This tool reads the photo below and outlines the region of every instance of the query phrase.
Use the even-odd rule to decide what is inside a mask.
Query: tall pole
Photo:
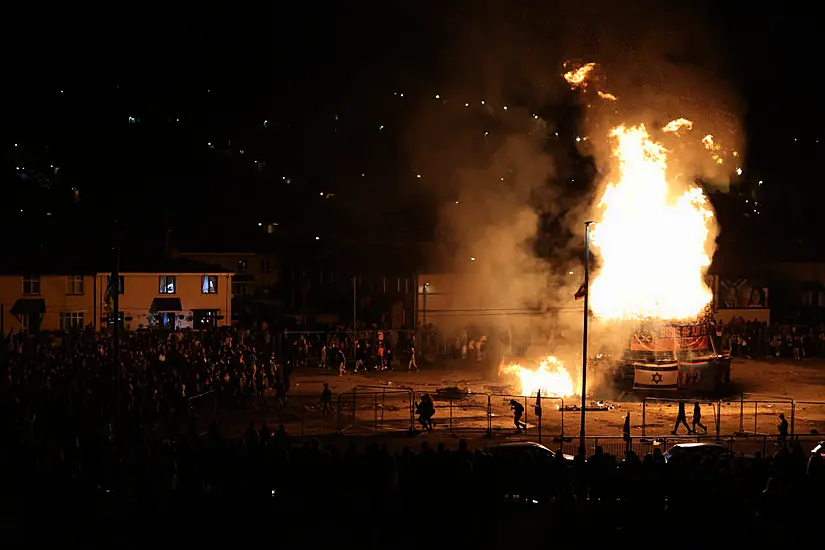
[[[356,350],[356,343],[358,339],[357,332],[357,289],[356,291],[357,283],[357,277],[353,276],[352,282],[353,298],[353,318],[352,323],[353,321],[352,346],[352,353],[354,357]]]
[[[121,387],[120,348],[120,333],[119,310],[119,272],[120,252],[118,244],[115,242],[115,265],[112,275],[112,279],[109,283],[109,287],[112,295],[114,322],[113,327],[113,347],[114,367],[116,371],[116,392],[117,392],[115,404],[116,408],[116,416],[119,420],[120,410]]]
[[[586,378],[587,374],[588,340],[589,295],[589,273],[590,251],[590,228],[593,223],[591,220],[585,223],[586,234],[585,239],[584,282],[584,303],[583,326],[582,363],[581,415],[580,438],[579,454],[584,458],[586,450],[586,406],[587,384]]]

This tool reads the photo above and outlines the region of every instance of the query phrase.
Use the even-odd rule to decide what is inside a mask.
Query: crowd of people
[[[271,336],[228,331],[204,333],[134,333],[121,336],[119,368],[115,368],[112,338],[89,332],[70,336],[8,334],[0,356],[6,371],[0,390],[3,424],[2,481],[10,515],[4,521],[7,532],[25,542],[53,538],[85,545],[112,534],[110,525],[120,525],[126,539],[156,543],[159,537],[181,536],[183,541],[243,540],[270,536],[279,541],[295,540],[304,546],[327,541],[373,547],[421,546],[422,540],[407,534],[415,526],[425,527],[428,538],[463,545],[513,542],[516,531],[528,541],[574,539],[586,524],[600,525],[600,533],[585,534],[584,545],[601,545],[601,536],[630,543],[637,536],[661,537],[691,521],[691,532],[714,536],[733,544],[750,540],[801,543],[823,488],[821,472],[807,470],[806,456],[792,443],[772,456],[713,460],[696,457],[665,462],[661,455],[614,457],[597,450],[594,456],[571,459],[523,450],[506,456],[494,447],[471,449],[465,440],[454,450],[424,442],[419,450],[373,445],[358,450],[352,440],[297,441],[281,426],[251,426],[244,439],[223,438],[216,422],[206,434],[162,428],[179,417],[188,397],[211,389],[238,400],[271,387],[288,392],[292,359],[278,360]],[[424,430],[431,430],[428,403],[418,410]],[[327,529],[312,528],[321,521]]]
[[[799,360],[811,357],[825,358],[825,325],[796,325],[772,324],[739,318],[734,318],[726,323],[718,323],[717,331],[721,338],[723,349],[731,351],[731,355],[748,358],[765,358],[769,357]]]

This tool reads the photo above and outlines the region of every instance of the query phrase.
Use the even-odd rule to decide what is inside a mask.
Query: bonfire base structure
[[[705,319],[692,323],[670,323],[666,322],[642,323],[631,335],[629,344],[616,365],[622,389],[645,395],[705,395],[726,392],[730,386],[730,355],[718,352],[717,334],[713,323]]]

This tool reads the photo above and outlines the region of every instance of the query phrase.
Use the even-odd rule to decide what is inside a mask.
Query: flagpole
[[[579,440],[579,453],[582,457],[586,457],[586,405],[587,383],[586,377],[587,373],[588,339],[589,295],[589,274],[590,252],[590,227],[595,222],[589,221],[585,223],[586,234],[585,239],[584,282],[584,303],[583,326],[582,363],[581,406],[581,420]]]

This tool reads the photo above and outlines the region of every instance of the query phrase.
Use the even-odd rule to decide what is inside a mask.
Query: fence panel
[[[389,389],[357,388],[351,391],[339,394],[336,409],[336,423],[338,433],[359,434],[390,430],[409,430],[412,426],[412,419],[414,399],[414,391],[400,388]]]
[[[565,434],[565,429],[569,429],[571,425],[566,428],[565,421],[565,403],[562,398],[554,397],[542,397],[542,413],[541,418],[537,416],[538,412],[535,407],[535,399],[534,397],[531,406],[533,406],[534,420],[541,429],[542,441],[546,438],[549,440],[553,437]]]
[[[185,430],[191,429],[197,434],[205,433],[213,423],[217,420],[218,404],[218,397],[217,392],[213,390],[191,397],[187,399],[187,416],[186,425],[181,427]]]
[[[601,447],[605,453],[624,458],[625,453],[630,450],[640,456],[652,453],[654,449],[659,448],[664,453],[668,448],[666,439],[640,438],[632,438],[629,442],[624,440],[622,436],[585,437],[585,451],[587,456],[594,454],[597,447]],[[575,455],[579,453],[580,437],[553,438],[544,444],[554,451],[561,449],[564,454]]]
[[[260,412],[261,422],[274,429],[283,424],[285,429],[289,434],[302,436],[307,435],[325,435],[335,433],[336,428],[335,405],[334,401],[328,409],[324,407],[320,401],[320,397],[311,395],[290,396],[283,402],[279,402],[275,396],[269,395],[263,399],[263,407]]]
[[[524,413],[520,421],[527,424],[527,431],[530,432],[536,431],[538,418],[534,414],[533,406],[535,403],[535,397],[510,394],[490,394],[490,428],[492,431],[507,430],[515,430],[516,428],[514,417],[514,412],[512,411],[510,401],[514,400],[520,403],[524,408]]]
[[[792,418],[791,433],[797,435],[811,434],[814,430],[819,434],[825,434],[825,401],[798,401],[794,403],[794,410]],[[825,440],[825,435],[820,436]]]
[[[701,434],[706,433],[716,435],[724,432],[719,402],[708,400],[646,397],[642,404],[642,436],[659,436],[673,432],[684,434],[694,429],[693,421],[695,404],[699,404],[700,422],[694,427]],[[679,405],[682,401],[685,405],[687,428],[682,424],[677,425]],[[703,431],[700,423],[707,429]]]
[[[434,420],[439,427],[443,426],[450,430],[487,431],[489,427],[489,417],[488,417],[490,401],[489,395],[485,393],[459,392],[435,392],[430,394],[433,398],[436,409]],[[416,392],[415,400],[419,399],[422,392]]]

